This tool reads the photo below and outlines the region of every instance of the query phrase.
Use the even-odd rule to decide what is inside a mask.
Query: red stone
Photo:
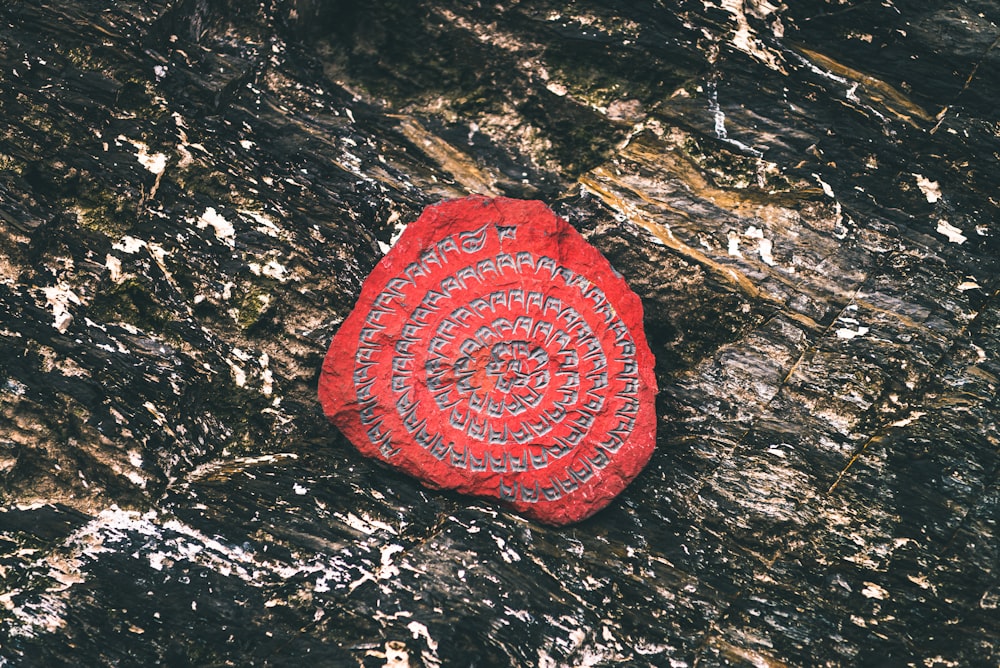
[[[531,518],[557,526],[579,521],[602,509],[634,479],[652,455],[656,429],[654,360],[644,337],[641,302],[602,255],[540,201],[469,197],[428,207],[366,279],[358,303],[332,341],[322,369],[318,393],[325,413],[361,452],[413,476],[429,486],[496,500]]]

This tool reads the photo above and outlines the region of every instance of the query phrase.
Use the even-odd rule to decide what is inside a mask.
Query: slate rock
[[[644,336],[641,302],[602,255],[542,202],[473,196],[429,207],[404,233],[366,280],[357,304],[334,338],[324,361],[318,393],[325,413],[361,452],[415,477],[429,486],[496,500],[531,518],[558,526],[579,521],[602,509],[634,479],[652,455],[656,430],[654,361]]]

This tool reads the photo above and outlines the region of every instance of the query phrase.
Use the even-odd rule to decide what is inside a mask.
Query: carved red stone
[[[629,484],[650,458],[655,442],[655,381],[652,355],[644,337],[641,302],[607,260],[569,225],[539,201],[470,197],[429,207],[379,263],[364,284],[358,304],[334,337],[323,365],[318,392],[325,414],[361,452],[420,479],[426,485],[497,500],[529,517],[557,526],[580,521],[604,507]]]

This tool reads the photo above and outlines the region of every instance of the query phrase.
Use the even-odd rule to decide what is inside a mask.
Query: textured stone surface
[[[410,225],[364,283],[358,304],[339,329],[324,360],[318,393],[325,413],[362,452],[413,476],[430,486],[497,500],[529,517],[558,526],[583,520],[607,505],[642,470],[655,448],[655,385],[652,356],[644,335],[641,302],[602,255],[540,201],[474,197],[435,204]]]
[[[0,515],[0,662],[18,666],[97,665],[416,666],[970,666],[1000,664],[1000,430],[1000,270],[996,94],[1000,86],[1000,17],[995,1],[954,2],[598,0],[471,3],[452,0],[120,0],[0,1]],[[360,455],[326,420],[315,397],[322,357],[400,225],[435,202],[474,193],[544,200],[608,258],[642,300],[657,380],[657,446],[645,470],[605,510],[574,526],[552,529],[482,501],[425,487]]]

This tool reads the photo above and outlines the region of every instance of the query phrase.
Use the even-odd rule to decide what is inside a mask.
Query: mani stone
[[[428,207],[368,276],[357,304],[332,341],[322,368],[318,393],[325,414],[362,453],[417,478],[427,486],[494,500],[528,517],[555,526],[581,521],[607,505],[636,477],[653,453],[656,426],[654,360],[644,336],[641,302],[607,260],[574,229],[540,201],[470,197]]]

